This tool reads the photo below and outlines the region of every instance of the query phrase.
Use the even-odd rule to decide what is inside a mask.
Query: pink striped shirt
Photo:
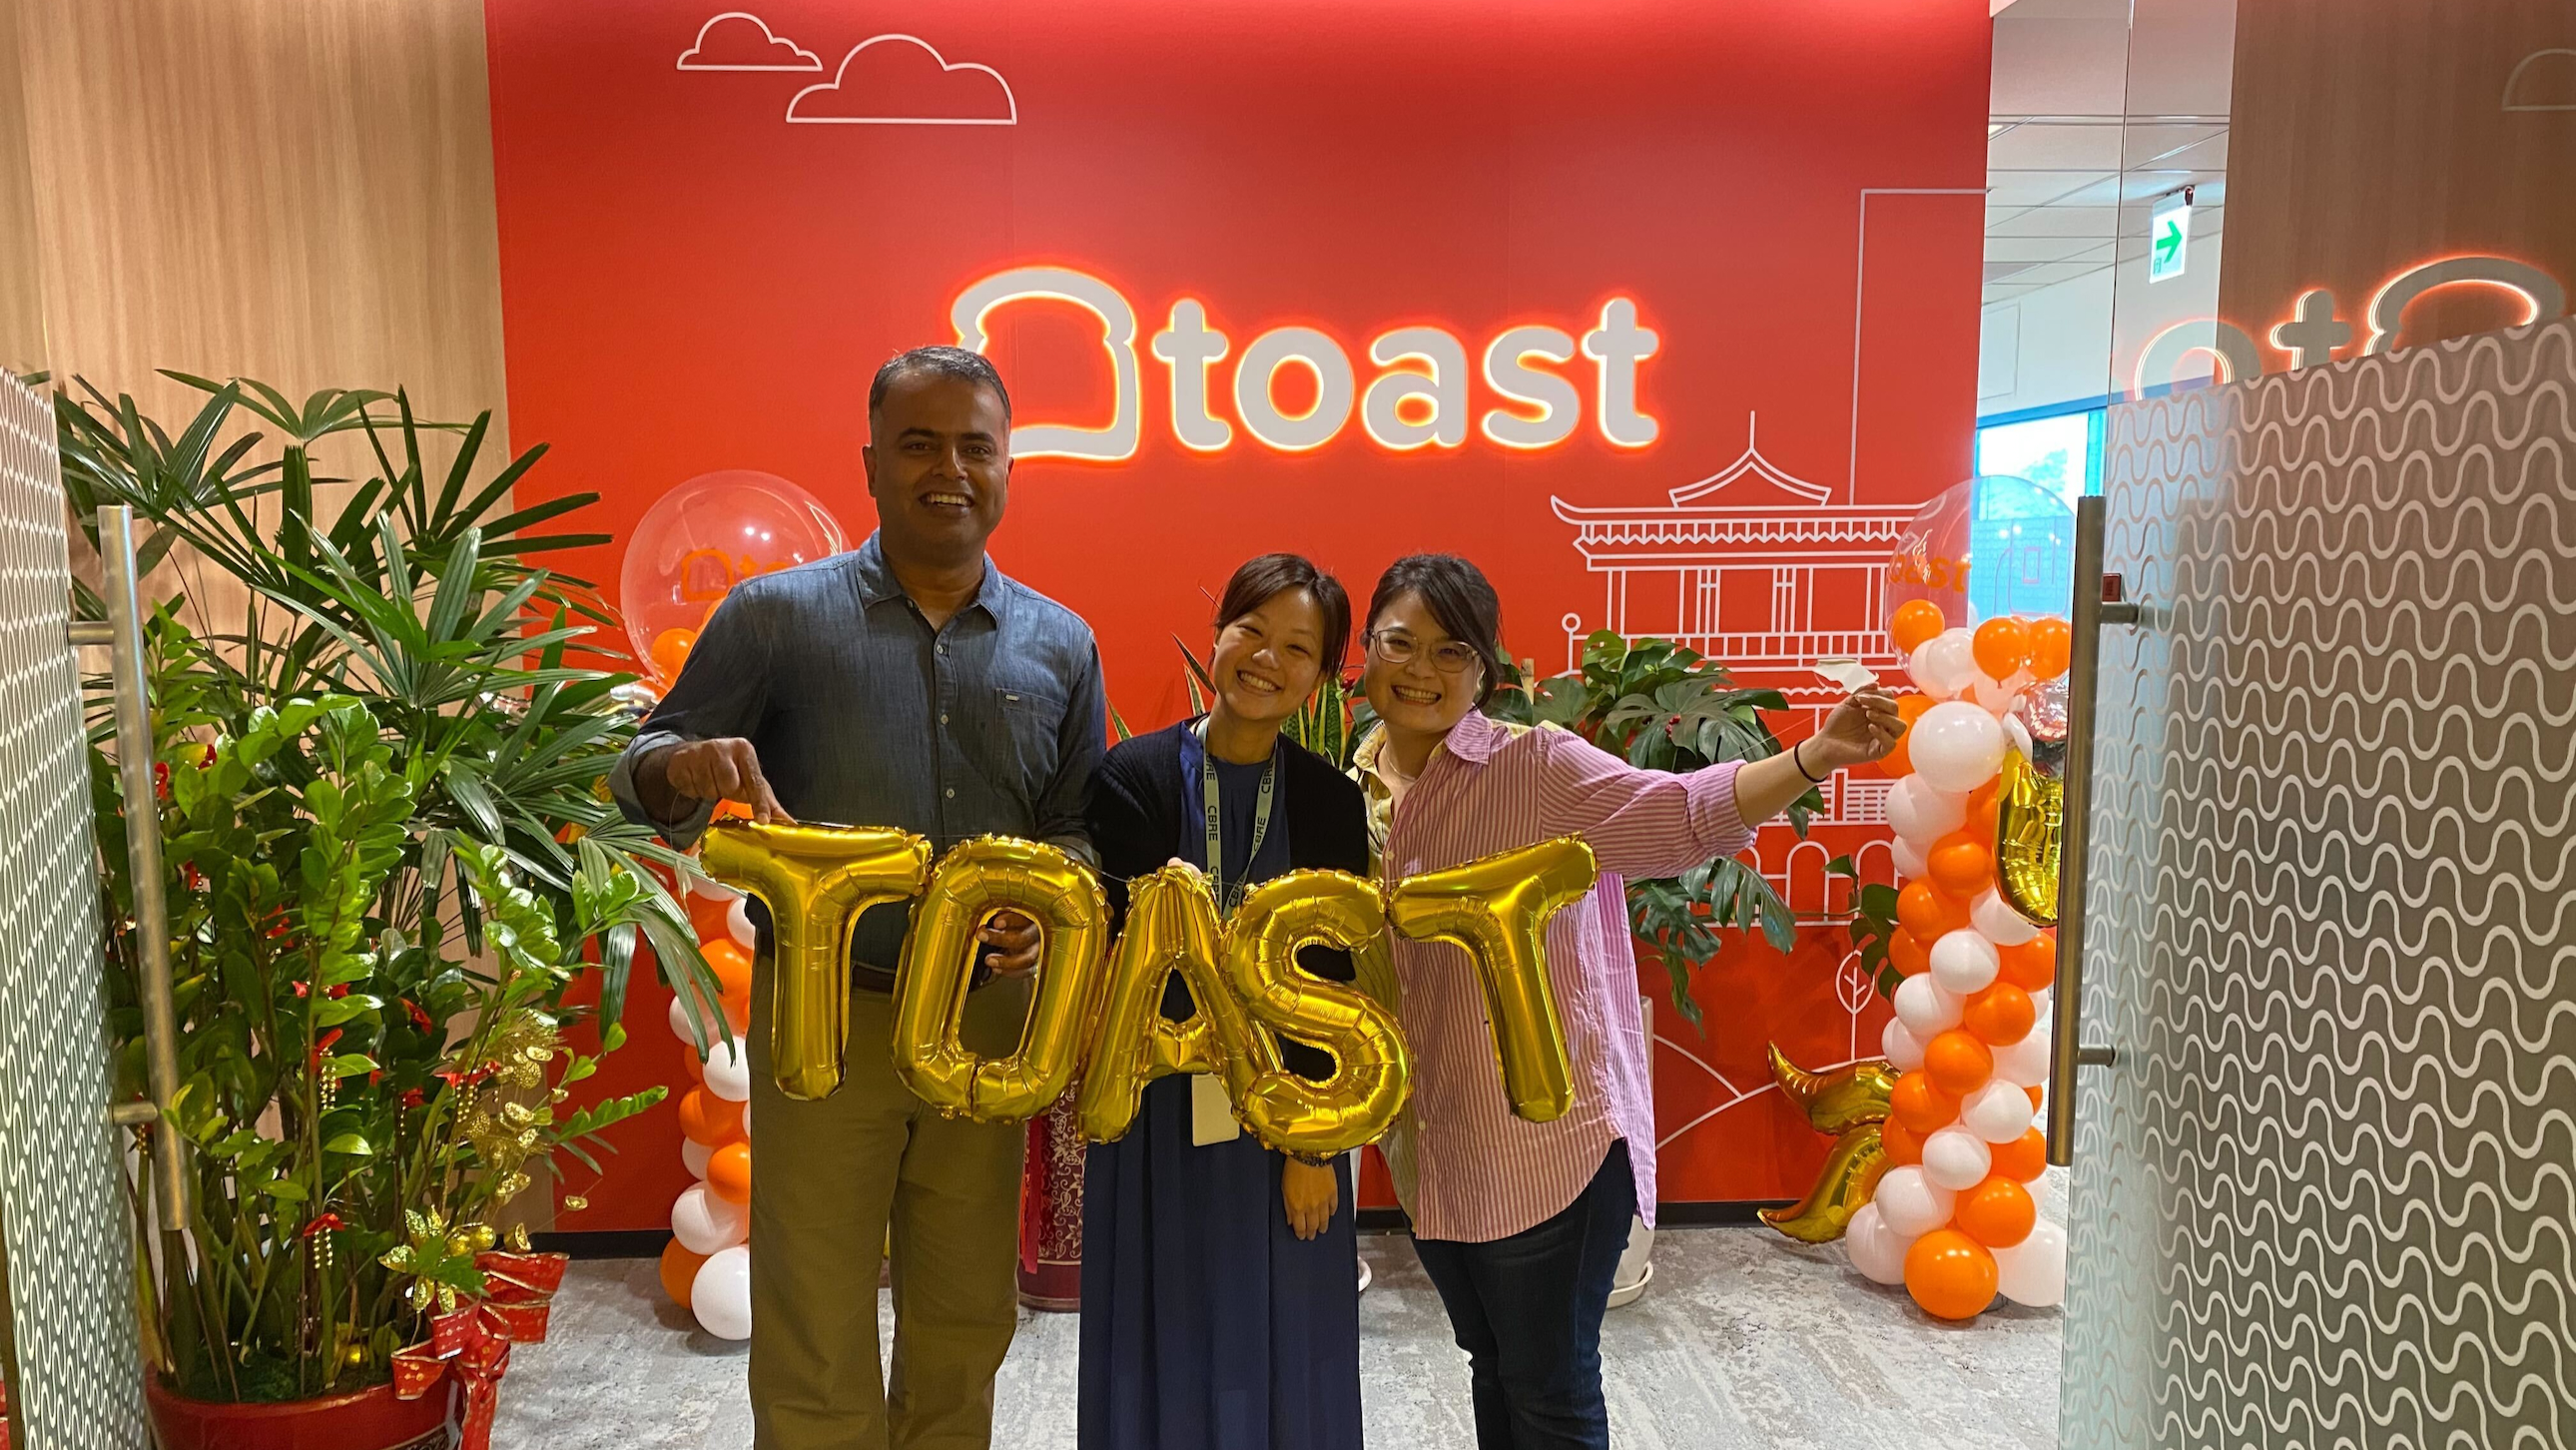
[[[1635,768],[1562,729],[1511,727],[1472,713],[1455,727],[1393,810],[1381,848],[1382,874],[1390,879],[1441,869],[1564,834],[1584,835],[1602,869],[1593,893],[1552,917],[1546,939],[1550,976],[1566,1031],[1575,1092],[1572,1109],[1553,1122],[1532,1124],[1511,1114],[1478,981],[1463,953],[1451,944],[1394,941],[1400,1020],[1415,1055],[1414,1094],[1405,1125],[1387,1146],[1419,1237],[1483,1243],[1531,1228],[1565,1209],[1594,1177],[1614,1140],[1627,1139],[1640,1213],[1654,1223],[1656,1135],[1633,945],[1625,905],[1625,877],[1665,877],[1748,847],[1753,838],[1735,803],[1733,762],[1685,776]],[[1374,798],[1385,793],[1374,772],[1380,733],[1365,744],[1358,764]]]

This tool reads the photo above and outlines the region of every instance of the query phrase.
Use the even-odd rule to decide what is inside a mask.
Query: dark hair
[[[989,360],[980,354],[957,346],[932,345],[912,348],[890,358],[877,370],[868,392],[867,411],[873,425],[892,382],[906,373],[921,372],[965,382],[991,390],[1001,404],[1006,424],[1011,419],[1011,400],[1000,376]]]
[[[1281,593],[1302,590],[1312,595],[1323,617],[1321,677],[1338,679],[1343,669],[1350,633],[1350,605],[1348,595],[1339,581],[1300,555],[1274,552],[1251,559],[1235,570],[1219,601],[1214,624],[1219,633]]]
[[[1414,554],[1395,560],[1379,578],[1369,602],[1367,625],[1372,634],[1382,613],[1397,599],[1408,593],[1418,595],[1441,629],[1476,652],[1482,667],[1482,684],[1476,704],[1480,710],[1503,681],[1503,671],[1499,643],[1499,599],[1492,585],[1478,567],[1462,557],[1444,554]]]

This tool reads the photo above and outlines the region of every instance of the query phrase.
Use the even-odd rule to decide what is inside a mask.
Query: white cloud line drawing
[[[948,63],[936,48],[918,37],[897,32],[870,37],[847,53],[830,82],[809,85],[791,98],[785,119],[792,124],[951,125],[1017,125],[1016,96],[1005,78],[991,66],[970,62]],[[979,117],[928,117],[804,115],[797,112],[809,95],[838,93],[849,66],[863,51],[884,42],[905,42],[920,48],[947,73],[974,71],[987,74],[1000,86],[1007,109],[1007,115]]]
[[[818,55],[797,45],[790,39],[777,35],[757,16],[745,11],[727,11],[712,17],[702,25],[692,46],[679,56],[674,68],[685,71],[736,71],[819,72],[822,68]],[[760,32],[759,49],[752,53],[771,54],[782,46],[796,58],[791,61],[769,61],[755,64],[711,62],[697,59],[706,51],[709,33],[728,20],[747,21]]]
[[[2576,49],[2560,48],[2544,48],[2533,52],[2522,59],[2509,75],[2504,90],[2501,109],[2508,113],[2561,112],[2576,111],[2576,100],[2544,101],[2518,101],[2515,96],[2526,74],[2536,63],[2551,57],[2565,57],[2568,63],[2560,66],[2561,70],[2576,72]]]

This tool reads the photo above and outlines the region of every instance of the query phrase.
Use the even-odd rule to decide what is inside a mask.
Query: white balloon
[[[2008,713],[2016,701],[2014,691],[2004,683],[1995,681],[1979,673],[1969,686],[1966,696],[1980,707],[2000,717]]]
[[[1886,807],[1889,824],[1896,835],[1926,850],[1941,837],[1959,829],[1966,822],[1967,796],[1941,792],[1911,773],[1898,779],[1887,792]]]
[[[1928,864],[1923,850],[1901,836],[1891,836],[1889,843],[1891,862],[1899,879],[1908,881],[1922,879],[1928,875]]]
[[[1992,1251],[1998,1270],[1997,1289],[2005,1298],[2028,1307],[2048,1308],[2063,1302],[2066,1278],[2066,1234],[2061,1226],[2042,1218],[2019,1244]]]
[[[1988,887],[1975,898],[1971,906],[1971,922],[1979,933],[1997,946],[2015,946],[2024,944],[2036,938],[2040,930],[2002,899],[1996,890]]]
[[[1923,647],[1928,653],[1928,667],[1947,695],[1955,696],[1970,690],[1982,676],[1975,660],[1972,633],[1964,628],[1953,628],[1925,643]]]
[[[1878,1206],[1883,1227],[1909,1246],[1914,1239],[1949,1222],[1956,1194],[1929,1182],[1920,1166],[1908,1165],[1886,1170],[1873,1194],[1873,1202]]]
[[[708,1167],[714,1148],[683,1137],[681,1151],[684,1165],[694,1178],[702,1182],[708,1178]]]
[[[712,901],[738,899],[743,893],[701,876],[692,876],[687,886],[691,894]]]
[[[746,1142],[750,1141],[752,1135],[751,1120],[752,1115],[750,1101],[745,1098],[741,1115],[741,1131]]]
[[[1933,1036],[1960,1024],[1964,1004],[1960,998],[1944,990],[1927,974],[1909,977],[1899,984],[1892,1000],[1897,1017],[1918,1041],[1928,1043]]]
[[[2026,724],[2017,710],[2004,712],[2000,717],[2010,747],[2026,759],[2036,755],[2034,740]],[[2017,696],[2014,704],[2019,703]]]
[[[704,1084],[711,1096],[733,1102],[747,1102],[750,1094],[750,1068],[740,1038],[713,1044],[703,1070]]]
[[[1991,1152],[1988,1143],[1965,1128],[1956,1125],[1937,1130],[1923,1141],[1921,1167],[1924,1178],[1933,1187],[1955,1192],[1973,1187],[1987,1176],[1991,1169]]]
[[[2024,1086],[2003,1080],[1994,1080],[1972,1093],[1963,1102],[1960,1122],[1967,1131],[1989,1144],[2009,1143],[2021,1138],[2031,1126],[2034,1110]]]
[[[1846,1227],[1844,1241],[1854,1269],[1878,1284],[1893,1286],[1902,1282],[1904,1257],[1909,1244],[1895,1235],[1883,1221],[1877,1203],[1867,1203],[1854,1211]]]
[[[738,896],[727,908],[726,923],[727,931],[732,940],[746,952],[754,951],[756,942],[756,933],[747,913],[747,896]]]
[[[1882,1050],[1889,1063],[1901,1072],[1914,1070],[1922,1066],[1924,1058],[1924,1047],[1901,1019],[1891,1018],[1882,1032]]]
[[[1971,928],[1947,932],[1935,941],[1929,951],[1929,977],[1945,991],[1957,997],[1964,998],[1984,989],[1995,981],[2000,969],[2000,961],[1995,945]]]
[[[748,1339],[753,1331],[749,1287],[749,1251],[746,1245],[734,1245],[712,1255],[699,1268],[691,1287],[691,1308],[701,1328],[717,1338],[735,1341]]]
[[[1995,717],[1972,703],[1953,700],[1927,709],[1907,734],[1909,754],[1916,773],[1936,789],[1956,793],[1971,792],[1995,777],[2003,759],[2005,735]]]
[[[2052,1037],[2046,1019],[2042,1017],[2031,1031],[2016,1043],[1991,1048],[1995,1079],[2022,1088],[2044,1084],[2050,1074]]]
[[[2053,991],[2049,988],[2043,988],[2037,991],[2028,993],[2032,1001],[2036,1020],[2044,1028],[2053,1022],[2052,1013]]]
[[[685,1190],[674,1203],[670,1214],[673,1234],[690,1253],[710,1254],[745,1241],[749,1224],[745,1208],[713,1193],[704,1183],[696,1184]]]
[[[1937,701],[1951,699],[1959,688],[1954,684],[1944,683],[1947,677],[1940,674],[1932,652],[1937,639],[1920,644],[1906,660],[1906,669],[1909,677],[1919,690]]]

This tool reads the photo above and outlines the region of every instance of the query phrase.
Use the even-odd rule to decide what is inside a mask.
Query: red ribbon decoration
[[[488,1251],[477,1256],[476,1266],[488,1280],[485,1298],[431,1319],[429,1339],[395,1352],[392,1363],[396,1396],[407,1401],[421,1398],[451,1372],[464,1391],[459,1450],[488,1450],[497,1402],[497,1386],[506,1371],[512,1343],[538,1343],[545,1339],[552,1300],[569,1266],[567,1254]]]

